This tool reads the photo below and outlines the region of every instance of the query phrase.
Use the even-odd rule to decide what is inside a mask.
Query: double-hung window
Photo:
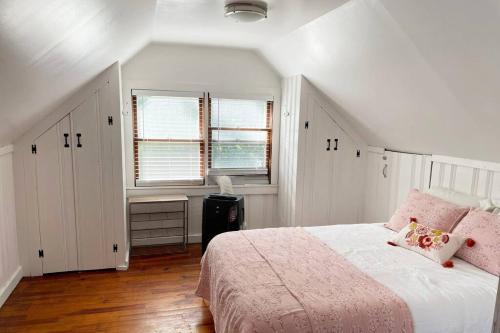
[[[272,148],[272,117],[273,103],[272,98],[242,99],[214,97],[205,100],[204,96],[209,94],[203,93],[139,90],[132,90],[134,169],[136,186],[185,185],[197,185],[204,184],[207,177],[220,175],[260,177],[251,181],[270,181]],[[208,112],[205,119],[205,108]]]
[[[239,99],[217,98],[211,97],[209,101],[208,114],[208,162],[209,174],[218,175],[265,175],[270,176],[271,165],[272,133],[272,115],[273,101],[266,99]]]
[[[137,186],[197,184],[203,184],[205,171],[204,164],[204,136],[203,131],[204,117],[204,100],[203,93],[181,93],[145,90],[134,90],[132,96],[132,104],[134,123],[134,143],[135,177]]]

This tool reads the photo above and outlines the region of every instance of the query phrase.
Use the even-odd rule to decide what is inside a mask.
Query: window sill
[[[126,190],[127,197],[150,195],[175,194],[184,194],[188,196],[203,196],[212,193],[219,193],[219,185],[203,185],[201,186],[177,186],[133,187],[127,187]],[[248,195],[272,195],[278,193],[278,185],[268,184],[248,184],[246,185],[233,185],[233,189],[237,194]]]

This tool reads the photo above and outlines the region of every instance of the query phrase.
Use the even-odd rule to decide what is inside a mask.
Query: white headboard
[[[381,222],[388,221],[395,211],[406,199],[410,190],[414,188],[425,191],[431,187],[442,187],[468,194],[491,199],[496,206],[500,206],[500,164],[438,155],[427,155],[385,150],[381,153],[375,150],[369,153],[368,158],[371,167],[367,168],[367,181],[372,190],[366,190],[364,220],[369,223],[374,221]]]
[[[442,187],[468,194],[491,199],[496,205],[500,207],[500,164],[438,155],[426,155],[389,151],[385,151],[385,159],[383,163],[388,166],[388,177],[380,178],[386,183],[387,198],[387,208],[383,208],[384,212],[377,215],[377,220],[389,219],[394,212],[406,199],[410,190],[414,188],[424,191],[431,187]],[[366,220],[373,218],[368,213]],[[372,202],[380,202],[375,200],[372,197]]]
[[[490,198],[495,204],[500,204],[500,164],[495,163],[436,155],[431,155],[430,184],[431,188],[437,186],[447,188],[465,193],[482,197]]]

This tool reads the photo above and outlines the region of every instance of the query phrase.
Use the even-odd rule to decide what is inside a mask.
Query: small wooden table
[[[129,218],[131,246],[163,245],[176,244],[182,244],[185,249],[188,242],[188,197],[185,195],[163,195],[159,196],[148,196],[132,197],[128,199],[129,207]]]

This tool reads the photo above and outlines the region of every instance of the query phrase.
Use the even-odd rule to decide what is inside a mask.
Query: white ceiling
[[[412,151],[438,153],[499,161],[500,121],[500,2],[496,0],[328,0],[269,0],[269,19],[253,24],[235,23],[223,17],[223,0],[0,0],[0,145],[8,143],[20,135],[71,92],[116,60],[125,61],[151,41],[177,42],[255,48],[285,76],[302,73],[330,97],[362,133],[370,144]]]
[[[268,19],[255,23],[238,23],[224,17],[224,5],[229,1],[225,0],[157,0],[153,39],[159,41],[190,43],[253,48],[261,47],[290,32],[308,22],[336,8],[349,0],[267,0],[268,8]]]

